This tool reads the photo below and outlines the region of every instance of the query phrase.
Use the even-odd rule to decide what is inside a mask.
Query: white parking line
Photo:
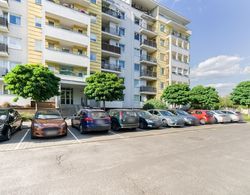
[[[117,135],[117,136],[122,138],[124,136],[119,135],[121,134],[116,133],[113,131],[109,131],[109,133],[111,133],[113,135]]]
[[[68,130],[71,134],[77,141],[79,144],[80,142],[80,140],[75,136],[77,135],[73,135],[75,134],[69,129]]]
[[[29,132],[31,130],[29,129],[28,129],[18,144],[15,148],[15,150],[19,149],[20,146]]]

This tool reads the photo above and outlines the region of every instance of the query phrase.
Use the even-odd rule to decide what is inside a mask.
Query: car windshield
[[[218,110],[214,111],[215,113],[220,114],[225,114],[221,111]]]
[[[160,111],[160,113],[164,116],[176,116],[174,114],[168,111]]]
[[[62,118],[58,111],[39,111],[41,112],[37,112],[35,115],[35,119],[41,119],[45,120],[52,119],[62,119]]]
[[[153,115],[147,111],[141,111],[137,113],[139,114],[138,115],[143,118],[149,118]]]
[[[190,115],[186,112],[182,110],[176,110],[176,112],[180,115],[187,116]]]
[[[91,117],[95,119],[96,118],[103,118],[108,117],[108,114],[106,112],[100,111],[94,111],[90,113]]]
[[[213,113],[209,111],[206,111],[206,114],[209,116],[213,116]]]
[[[1,121],[5,121],[7,119],[8,113],[6,110],[0,110],[0,119]]]

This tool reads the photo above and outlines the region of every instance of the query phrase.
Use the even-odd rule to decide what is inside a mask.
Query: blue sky
[[[160,3],[166,6],[191,20],[191,24],[189,26],[192,32],[190,56],[191,54],[191,84],[192,86],[200,84],[212,86],[216,87],[222,96],[229,94],[234,86],[241,81],[246,80],[250,80],[250,0],[160,0]]]

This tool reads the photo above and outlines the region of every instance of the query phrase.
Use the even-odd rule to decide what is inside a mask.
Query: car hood
[[[59,126],[63,124],[64,123],[66,122],[62,119],[53,119],[45,120],[41,119],[37,119],[33,121],[33,124],[40,124],[44,126]]]

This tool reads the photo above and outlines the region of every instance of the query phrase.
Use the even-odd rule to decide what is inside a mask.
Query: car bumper
[[[184,121],[182,122],[169,122],[168,125],[172,127],[181,127],[185,126],[185,122]]]
[[[111,130],[111,125],[104,125],[102,126],[88,127],[84,130],[87,132],[96,132],[103,131],[107,131]]]
[[[146,127],[151,128],[158,128],[162,126],[162,123],[148,123],[148,126]]]
[[[123,129],[124,127],[124,129],[137,128],[139,127],[139,124],[122,124],[119,126]]]
[[[67,131],[69,130],[65,129],[53,130],[52,129],[49,131],[48,131],[41,129],[32,129],[31,131],[32,137],[43,138],[47,138],[58,137],[67,135]]]

